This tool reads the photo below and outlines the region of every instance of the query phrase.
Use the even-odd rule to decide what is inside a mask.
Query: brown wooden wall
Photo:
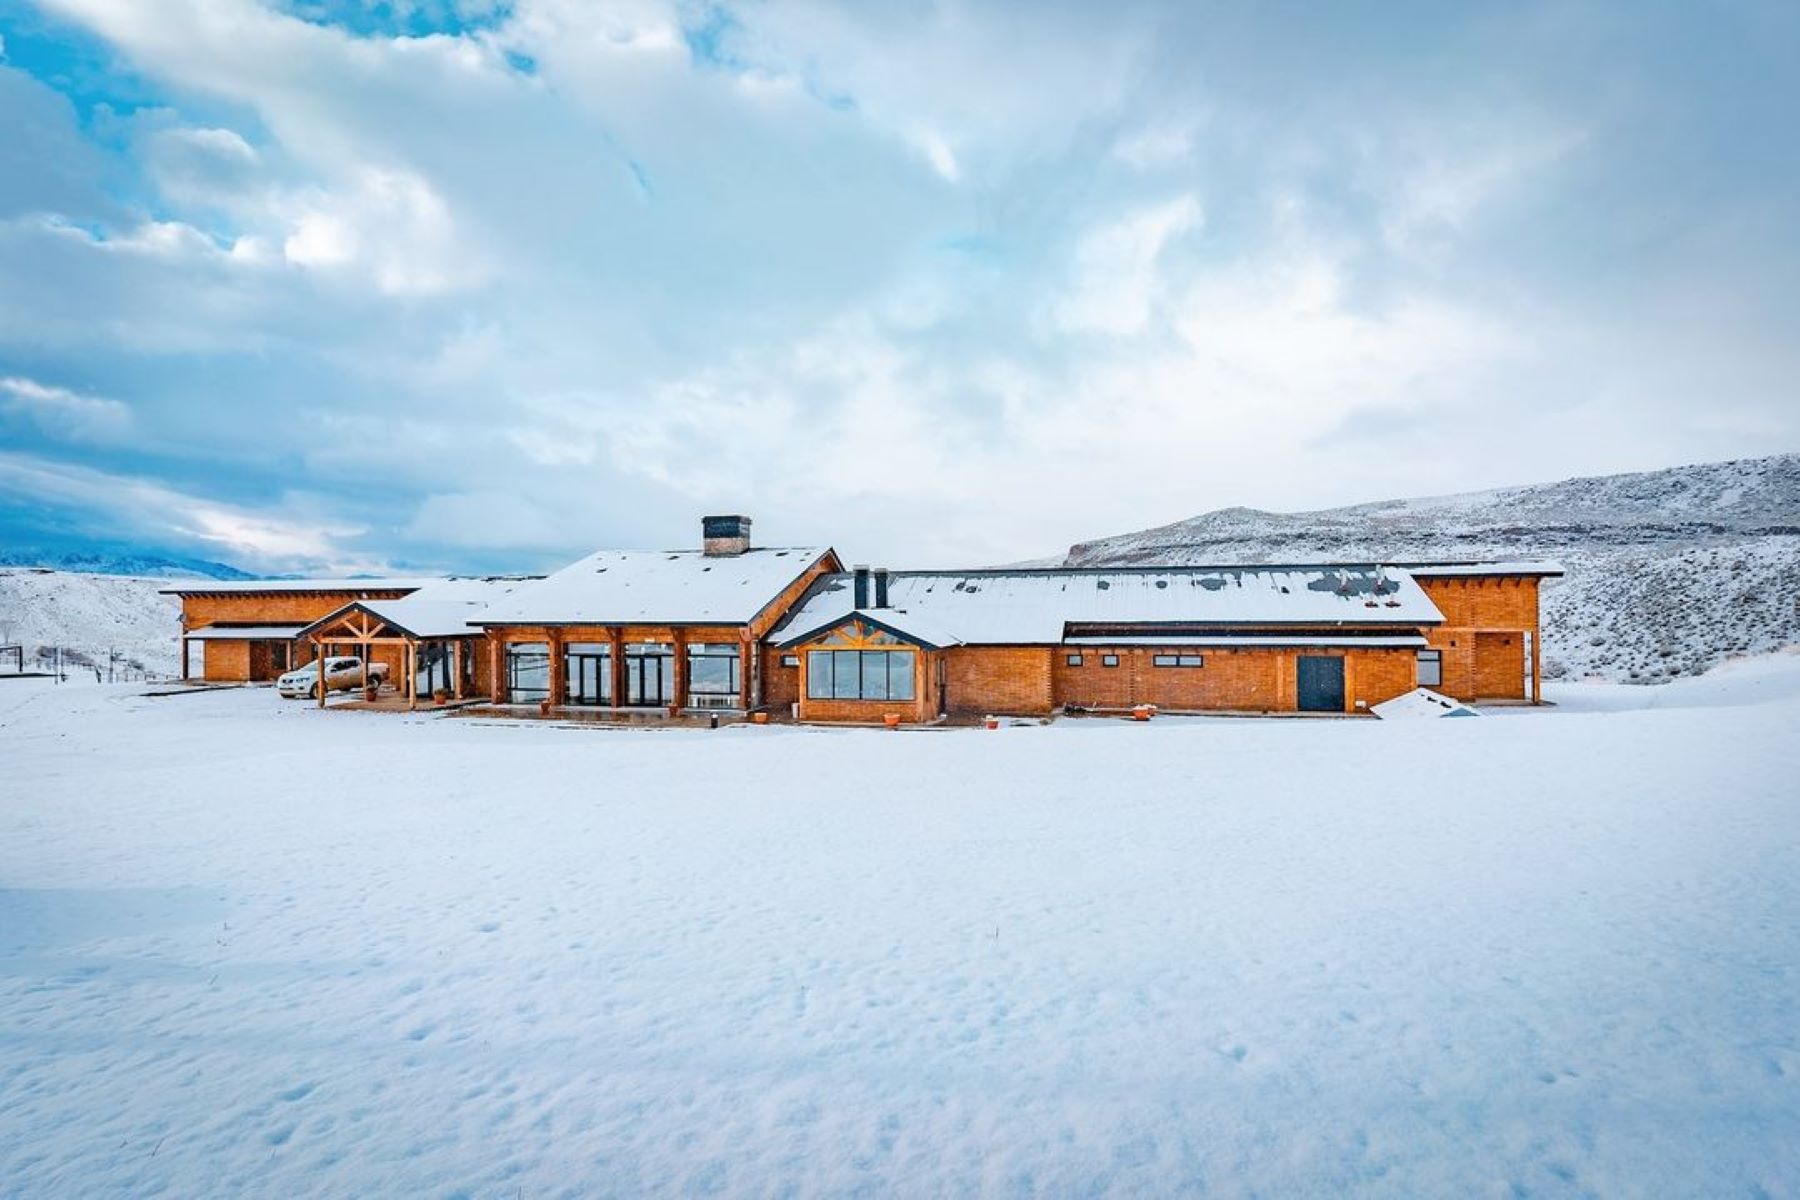
[[[1041,715],[1053,711],[1052,667],[1053,648],[1041,646],[959,646],[944,650],[945,682],[944,702],[950,713],[965,715]]]
[[[1206,648],[1182,650],[1175,647],[1085,646],[1059,648],[1053,669],[1055,704],[1095,709],[1125,709],[1141,703],[1175,711],[1287,712],[1298,710],[1296,659],[1302,655],[1340,656],[1345,659],[1345,712],[1358,711],[1358,700],[1371,707],[1415,687],[1416,652],[1411,648],[1325,649],[1253,648]],[[1153,657],[1171,653],[1201,654],[1205,665],[1198,667],[1157,667]],[[1067,655],[1081,653],[1081,666],[1068,665]],[[1118,666],[1103,666],[1107,654],[1117,655]]]
[[[795,669],[799,677],[796,683],[800,721],[827,723],[881,723],[888,713],[897,713],[905,723],[927,723],[936,719],[942,711],[939,687],[939,664],[943,656],[940,652],[915,647],[914,699],[910,701],[880,700],[833,700],[811,699],[805,696],[805,646],[797,649],[803,665]]]
[[[222,595],[188,595],[182,597],[181,623],[184,631],[216,623],[284,625],[308,624],[335,611],[347,604],[360,599],[397,599],[409,592],[387,590],[376,592],[321,592],[265,594],[245,593]]]
[[[1538,698],[1527,685],[1527,675],[1538,681],[1538,663],[1527,659],[1528,640],[1533,657],[1541,660],[1540,581],[1534,577],[1478,577],[1418,578],[1418,582],[1446,619],[1441,626],[1426,631],[1429,642],[1443,654],[1443,683],[1437,690],[1460,700]]]

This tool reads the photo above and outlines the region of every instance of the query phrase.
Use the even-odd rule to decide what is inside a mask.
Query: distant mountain
[[[1309,513],[1284,514],[1237,508],[1219,510],[1162,527],[1078,544],[1064,559],[1069,566],[1155,565],[1355,559],[1402,561],[1471,558],[1553,558],[1565,564],[1568,576],[1547,586],[1544,597],[1546,675],[1595,676],[1650,683],[1705,670],[1728,656],[1800,644],[1800,454],[1785,455],[1420,499],[1384,501]]]
[[[0,547],[0,567],[37,567],[78,573],[163,578],[207,578],[221,580],[247,580],[259,577],[219,562],[142,551],[127,547],[85,546],[81,548]]]

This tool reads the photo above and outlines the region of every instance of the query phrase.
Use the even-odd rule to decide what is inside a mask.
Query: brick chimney
[[[874,587],[873,607],[879,609],[889,608],[889,569],[882,567],[873,569],[872,575]]]
[[[724,557],[740,555],[750,549],[752,518],[742,515],[715,515],[703,517],[703,554],[710,557]]]

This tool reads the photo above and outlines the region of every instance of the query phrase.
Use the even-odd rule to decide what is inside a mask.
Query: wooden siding
[[[1213,649],[1125,646],[1059,647],[1053,670],[1055,706],[1118,710],[1149,703],[1170,711],[1297,712],[1297,659],[1303,655],[1341,657],[1345,660],[1345,712],[1359,711],[1358,702],[1368,707],[1409,691],[1415,686],[1416,651],[1404,648],[1299,649],[1271,648]],[[1201,655],[1203,666],[1156,667],[1154,657],[1169,654]],[[1067,657],[1078,652],[1083,660],[1080,666],[1069,666]],[[1118,666],[1103,666],[1106,655],[1117,655]]]
[[[1536,577],[1476,577],[1419,578],[1420,584],[1445,617],[1443,625],[1425,631],[1431,646],[1442,654],[1442,683],[1436,690],[1465,702],[1483,699],[1541,699],[1541,636],[1539,612],[1540,582]],[[1532,653],[1527,661],[1527,642]]]
[[[943,652],[945,671],[945,702],[950,713],[965,715],[1042,715],[1053,711],[1052,663],[1054,648],[1041,646],[957,646]]]

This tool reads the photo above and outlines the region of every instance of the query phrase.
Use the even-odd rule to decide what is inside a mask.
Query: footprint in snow
[[[286,1102],[296,1102],[304,1099],[317,1089],[315,1083],[304,1083],[278,1094],[278,1098]]]

